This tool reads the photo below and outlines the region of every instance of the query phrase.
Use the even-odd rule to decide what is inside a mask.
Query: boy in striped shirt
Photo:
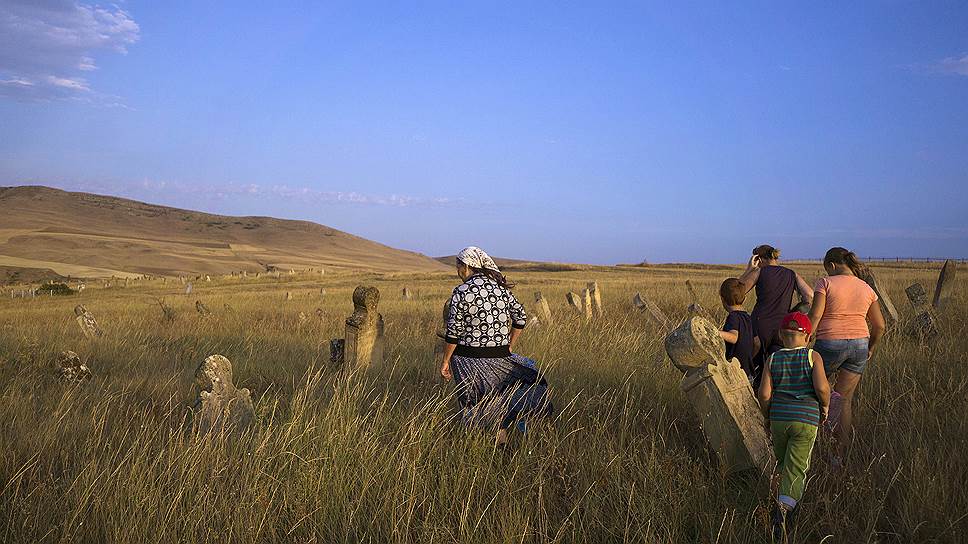
[[[826,420],[830,399],[830,387],[827,381],[821,356],[806,345],[812,328],[809,318],[804,313],[792,312],[782,319],[779,336],[784,348],[772,354],[764,367],[758,394],[761,407],[771,433],[780,476],[779,494],[772,516],[774,538],[780,540],[790,529],[805,487],[807,471],[818,428]]]

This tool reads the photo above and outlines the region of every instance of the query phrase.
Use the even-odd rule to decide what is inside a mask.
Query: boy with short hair
[[[743,283],[737,278],[728,278],[722,283],[719,291],[723,307],[727,310],[728,314],[720,334],[726,344],[725,356],[728,361],[734,357],[738,359],[743,369],[752,383],[756,370],[753,366],[753,359],[759,348],[759,340],[753,333],[751,317],[742,306],[747,292]]]
[[[801,312],[792,312],[783,318],[779,332],[780,339],[784,347],[771,355],[764,366],[758,397],[771,434],[779,472],[781,477],[777,502],[771,516],[774,538],[779,540],[791,530],[799,503],[804,491],[809,464],[819,425],[826,419],[830,401],[830,387],[827,381],[821,356],[806,345],[812,328],[809,318]]]

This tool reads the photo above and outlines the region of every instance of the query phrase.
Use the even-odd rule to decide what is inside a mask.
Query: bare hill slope
[[[282,269],[304,269],[312,267],[382,272],[440,271],[448,269],[435,260],[420,254],[396,249],[312,222],[259,217],[231,217],[148,204],[126,199],[33,186],[0,187],[0,266],[29,269],[49,269],[59,274],[86,277],[137,275],[220,274],[243,270],[254,272],[272,266]]]

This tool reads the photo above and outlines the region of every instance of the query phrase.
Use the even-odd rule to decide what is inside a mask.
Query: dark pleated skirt
[[[547,383],[536,369],[533,361],[518,355],[500,358],[473,358],[454,355],[451,360],[451,366],[456,384],[458,400],[462,409],[462,419],[470,425],[492,428],[496,426],[505,429],[518,420],[525,420],[549,415],[552,409],[547,392]]]

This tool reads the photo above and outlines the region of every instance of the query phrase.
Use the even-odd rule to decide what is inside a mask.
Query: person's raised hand
[[[748,263],[748,268],[758,268],[760,264],[761,259],[759,255],[758,255],[753,254],[750,258],[749,262]]]

